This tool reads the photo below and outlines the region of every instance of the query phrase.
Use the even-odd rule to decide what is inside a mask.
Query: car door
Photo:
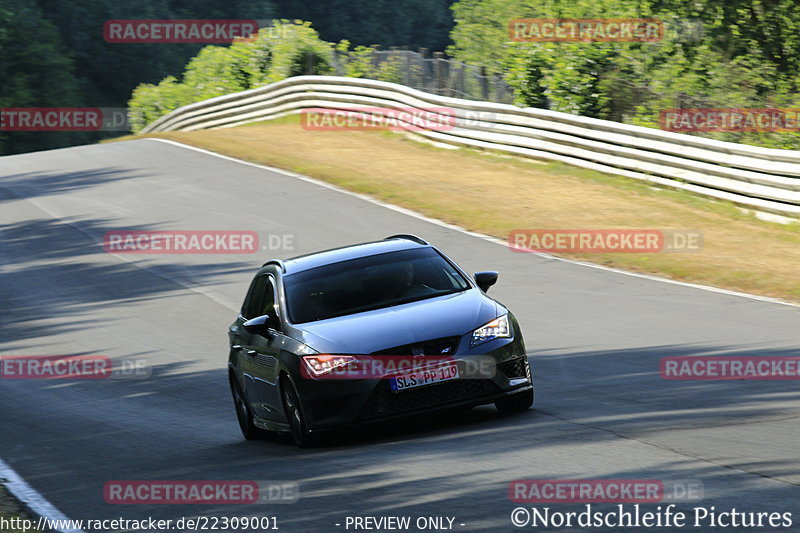
[[[230,329],[231,347],[235,357],[237,366],[243,377],[243,391],[245,400],[252,410],[259,402],[257,395],[256,378],[254,374],[253,357],[255,353],[252,345],[254,336],[243,327],[243,323],[250,319],[257,317],[263,311],[266,288],[269,280],[266,274],[259,274],[252,282],[244,302],[240,315]]]
[[[267,323],[270,329],[269,335],[252,334],[245,351],[253,380],[254,400],[251,405],[256,416],[269,420],[281,421],[283,417],[277,385],[278,373],[278,359],[281,348],[285,345],[287,340],[282,331],[279,313],[279,308],[276,304],[276,294],[274,278],[270,275],[265,275],[265,282],[262,291],[262,297],[259,301],[260,309],[256,310],[257,316],[269,315],[270,319]]]

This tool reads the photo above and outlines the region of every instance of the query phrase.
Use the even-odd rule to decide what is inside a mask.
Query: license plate
[[[458,366],[454,362],[450,364],[421,369],[416,371],[407,373],[390,378],[390,382],[392,390],[397,392],[409,389],[441,382],[453,380],[459,378]]]

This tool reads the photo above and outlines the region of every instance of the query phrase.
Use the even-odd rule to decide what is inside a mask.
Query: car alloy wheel
[[[532,387],[531,389],[516,393],[496,401],[495,405],[499,412],[503,414],[525,411],[531,407],[534,401],[534,391]]]
[[[283,397],[286,416],[292,436],[298,446],[303,447],[308,446],[311,442],[311,437],[307,428],[298,396],[294,386],[288,378],[283,379]]]
[[[244,397],[242,389],[234,375],[230,375],[229,380],[236,411],[237,420],[244,438],[248,440],[256,440],[263,436],[264,432],[254,425],[252,415]]]

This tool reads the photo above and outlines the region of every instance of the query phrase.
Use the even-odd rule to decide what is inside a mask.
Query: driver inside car
[[[404,262],[395,264],[389,266],[389,270],[386,277],[391,299],[404,300],[425,295],[435,291],[430,287],[422,283],[415,283],[415,270],[413,262]]]

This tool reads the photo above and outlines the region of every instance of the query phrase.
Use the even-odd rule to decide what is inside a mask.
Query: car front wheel
[[[495,405],[500,413],[511,413],[524,411],[530,408],[534,400],[534,391],[533,388],[511,395],[496,401]]]
[[[284,378],[282,385],[282,391],[284,407],[287,419],[293,439],[299,447],[306,447],[312,444],[312,436],[307,427],[298,395],[294,386],[288,378]]]
[[[256,427],[253,422],[253,417],[237,379],[233,374],[229,374],[229,381],[236,411],[237,420],[244,438],[248,440],[256,440],[264,436],[266,432]]]

